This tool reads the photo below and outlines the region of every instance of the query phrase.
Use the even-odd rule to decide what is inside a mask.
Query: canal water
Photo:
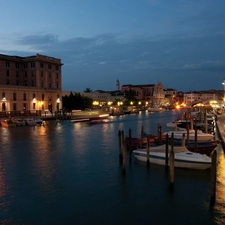
[[[224,152],[220,144],[216,150],[218,154],[216,204],[210,207],[210,170],[202,171],[179,169],[175,168],[175,180],[173,192],[170,190],[168,170],[161,166],[151,164],[148,168],[145,163],[137,161],[134,157],[127,161],[126,172],[122,173],[122,166],[119,160],[118,141],[118,131],[123,130],[126,136],[132,129],[132,136],[140,137],[142,125],[146,133],[156,133],[158,124],[162,125],[162,132],[167,131],[166,123],[175,120],[178,115],[179,111],[168,111],[160,113],[151,113],[143,112],[133,115],[126,115],[118,117],[110,117],[109,122],[100,124],[72,123],[68,121],[62,121],[58,123],[49,120],[45,126],[31,126],[11,128],[0,128],[0,224],[31,225],[59,225],[66,224],[84,225],[88,224],[97,225],[122,225],[126,224],[135,225],[155,224],[160,225],[171,224],[175,225],[196,224],[225,224],[225,165]]]

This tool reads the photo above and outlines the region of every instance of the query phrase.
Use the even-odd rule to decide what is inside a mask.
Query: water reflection
[[[225,224],[225,156],[222,147],[217,152],[218,165],[217,163],[217,174],[216,193],[216,198],[215,209],[215,213],[217,213],[224,216],[215,222],[217,222],[217,224]]]

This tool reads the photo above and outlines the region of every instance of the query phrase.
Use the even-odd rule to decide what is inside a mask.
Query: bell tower
[[[116,81],[116,90],[119,91],[120,89],[120,84],[118,78]]]

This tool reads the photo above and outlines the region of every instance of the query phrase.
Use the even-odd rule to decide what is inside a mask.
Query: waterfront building
[[[148,102],[149,106],[162,105],[166,104],[165,103],[165,93],[163,89],[163,86],[161,82],[159,82],[155,84],[137,85],[127,84],[122,86],[121,88],[121,92],[131,91],[129,90],[135,91],[136,94],[135,97],[138,100],[144,100]]]
[[[47,111],[53,112],[61,108],[62,108],[62,74],[61,70],[62,64],[60,59],[43,55],[37,54],[32,56],[24,57],[16,56],[12,56],[0,54],[0,87],[1,93],[0,97],[1,101],[0,107],[0,111],[5,112],[13,112],[17,111],[21,112],[28,111]]]
[[[188,92],[184,93],[183,98],[184,103],[188,106],[191,106],[200,103],[207,103],[213,105],[211,104],[221,105],[223,101],[223,97],[221,91],[211,90],[209,91],[196,91]]]

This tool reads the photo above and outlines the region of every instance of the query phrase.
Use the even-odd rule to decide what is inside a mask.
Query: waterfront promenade
[[[222,114],[217,117],[217,123],[216,121],[217,125],[218,131],[221,141],[221,143],[223,147],[224,150],[225,148],[225,113]]]

